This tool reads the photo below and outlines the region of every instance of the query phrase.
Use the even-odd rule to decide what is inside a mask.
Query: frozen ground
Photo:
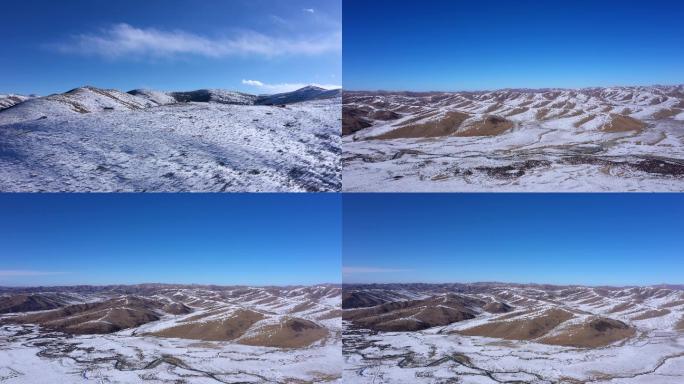
[[[547,192],[570,191],[684,191],[684,101],[682,87],[656,88],[636,88],[593,89],[574,91],[501,91],[484,93],[424,94],[345,93],[344,111],[349,127],[343,140],[343,189],[350,192],[373,191],[539,191]],[[503,132],[475,127],[488,116],[497,116],[513,126]],[[462,113],[465,121],[448,124],[448,113]],[[415,128],[410,134],[400,133],[406,126]],[[441,124],[442,134],[435,131],[434,124]],[[396,136],[390,139],[382,136],[388,134]]]
[[[342,381],[349,383],[491,383],[568,384],[600,383],[623,384],[676,384],[684,382],[684,332],[673,326],[684,316],[683,292],[660,292],[655,288],[614,290],[608,293],[603,289],[577,288],[552,289],[537,287],[498,287],[468,289],[466,296],[483,299],[508,297],[509,303],[516,302],[514,311],[507,315],[483,313],[472,319],[412,332],[377,332],[345,321],[343,338],[345,367]],[[561,308],[575,313],[577,318],[565,322],[575,324],[586,316],[608,316],[623,321],[636,328],[635,336],[602,347],[582,348],[543,344],[537,340],[519,340],[463,335],[457,332],[495,321],[499,317],[512,318],[518,311],[525,312],[516,321],[530,316],[528,310],[538,310],[545,307]],[[669,308],[666,315],[647,318],[642,314],[658,308]],[[555,334],[572,324],[563,323],[548,333]],[[424,294],[438,295],[447,288],[440,287]],[[360,290],[378,295],[378,289],[361,288]],[[454,291],[466,292],[461,287]],[[398,290],[395,286],[387,291]]]
[[[167,94],[151,93],[132,95],[88,88],[84,88],[65,94],[30,100],[0,112],[0,191],[132,191],[201,191],[222,192],[337,191],[341,188],[340,147],[340,122],[341,100],[337,98],[277,106],[224,104],[224,97],[218,102],[170,102]]]
[[[375,333],[365,330],[354,330],[347,328],[344,338],[345,371],[343,377],[345,383],[528,383],[550,384],[609,383],[679,384],[684,381],[684,335],[672,331],[658,332],[630,340],[623,344],[592,350],[550,346],[528,342],[505,342],[489,338],[437,334],[437,330],[414,332]]]
[[[18,293],[5,293],[1,298],[13,298],[16,303],[26,298],[57,299],[61,302],[59,309],[0,315],[0,383],[32,384],[37,383],[263,383],[320,383],[340,381],[342,369],[340,303],[340,287],[323,285],[306,287],[244,287],[134,286],[61,288],[58,292],[39,291]],[[308,345],[290,348],[266,346],[275,335],[271,327],[286,319],[296,319],[303,323],[309,321],[326,330],[326,335]],[[94,325],[115,324],[127,328],[112,333],[88,334]],[[131,327],[126,327],[127,318],[141,313],[153,314],[159,318],[145,318],[146,323]],[[51,321],[43,326],[20,321],[23,316],[42,316],[48,314]],[[174,337],[161,337],[153,333],[188,326],[195,329],[177,331]],[[235,320],[247,311],[259,314],[259,320],[250,325],[249,319]],[[67,333],[57,329],[64,324],[79,324],[79,333]],[[246,340],[261,335],[260,345],[252,345]],[[216,340],[217,335],[230,335],[231,340]],[[82,311],[86,302],[94,310]],[[294,339],[305,334],[294,334]],[[186,305],[187,311],[178,311]]]
[[[72,336],[41,331],[34,325],[0,326],[0,383],[44,384],[63,383],[281,383],[308,382],[338,382],[341,362],[341,344],[337,341],[305,349],[286,349],[246,346],[224,342],[199,342],[190,340],[127,336],[117,334]]]

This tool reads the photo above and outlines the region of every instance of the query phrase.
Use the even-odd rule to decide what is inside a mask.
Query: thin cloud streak
[[[150,28],[138,28],[125,23],[121,23],[95,33],[77,35],[67,42],[50,46],[61,53],[99,56],[112,59],[149,57],[158,58],[169,58],[186,55],[214,58],[233,56],[247,56],[252,55],[268,57],[291,55],[317,55],[329,53],[341,52],[341,32],[337,31],[311,38],[285,38],[269,36],[253,31],[246,31],[229,38],[212,38],[189,33],[181,30],[167,31]]]
[[[326,84],[319,84],[315,83],[311,84],[299,83],[290,83],[270,84],[264,83],[258,80],[247,80],[243,79],[241,84],[250,86],[259,89],[263,92],[268,93],[275,93],[290,92],[310,85],[315,86],[322,88],[329,89],[338,89],[343,87],[338,85]]]

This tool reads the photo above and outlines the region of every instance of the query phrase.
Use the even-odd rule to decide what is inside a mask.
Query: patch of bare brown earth
[[[583,304],[587,305],[600,303],[604,300],[603,299],[602,297],[593,297],[579,302],[579,304]]]
[[[377,120],[387,121],[399,119],[401,115],[392,111],[384,110],[377,110],[370,114],[370,118]]]
[[[485,305],[482,301],[458,295],[449,294],[444,296],[440,296],[422,300],[415,300],[392,302],[368,308],[348,310],[343,313],[343,319],[350,321],[356,325],[373,330],[390,332],[399,331],[413,331],[425,329],[437,326],[447,325],[456,322],[474,318],[478,313],[471,308]]]
[[[58,308],[62,306],[60,302],[50,297],[38,294],[17,294],[13,295],[0,297],[0,314],[20,312],[27,312],[49,310]]]
[[[622,303],[615,306],[610,310],[609,309],[608,313],[615,313],[624,311],[635,307],[635,303],[631,302],[625,302],[627,303]]]
[[[162,309],[165,312],[170,314],[177,315],[188,314],[192,312],[192,309],[181,303],[171,303],[163,306]]]
[[[620,321],[608,318],[600,317],[595,317],[583,323],[571,326],[556,334],[539,340],[543,344],[557,345],[581,348],[595,348],[602,347],[633,336],[636,332],[634,328]]]
[[[662,109],[658,111],[652,115],[652,118],[657,120],[669,118],[678,114],[682,112],[682,110],[677,108],[669,108],[667,109]]]
[[[684,300],[679,300],[667,303],[661,305],[661,308],[669,308],[676,307],[682,305],[684,305]]]
[[[616,132],[635,131],[639,132],[644,129],[647,125],[640,121],[631,117],[617,114],[611,114],[611,121],[603,126],[602,129],[605,132]]]
[[[425,138],[449,136],[456,133],[461,124],[470,116],[460,112],[449,112],[439,120],[432,120],[421,124],[411,125],[406,125],[388,132],[372,137],[371,139],[383,140],[405,138]]]
[[[588,122],[592,120],[597,116],[592,114],[591,114],[589,115],[584,117],[578,121],[573,124],[575,128],[576,127],[579,127]]]
[[[505,303],[499,302],[491,302],[484,306],[483,309],[488,312],[491,313],[497,314],[502,313],[506,313],[511,312],[515,308]]]
[[[498,116],[488,116],[483,119],[469,124],[454,134],[456,136],[464,137],[485,136],[494,136],[502,134],[510,129],[514,126],[513,122]]]
[[[350,108],[344,106],[342,114],[342,135],[349,135],[361,130],[369,127],[373,124],[369,120],[365,118],[365,113],[359,110]]]
[[[326,320],[338,318],[342,316],[343,311],[339,309],[334,309],[336,310],[331,310],[324,313],[315,318],[317,319],[315,320]]]
[[[112,299],[101,302],[72,305],[58,309],[32,314],[21,315],[8,320],[17,323],[37,324],[50,329],[73,334],[103,334],[115,332],[120,330],[139,326],[146,323],[159,320],[160,318],[156,309],[160,309],[158,305],[149,300],[136,297],[128,297],[124,298]]]
[[[328,335],[328,330],[313,322],[308,320],[297,318],[286,318],[279,323],[265,326],[261,328],[252,335],[242,338],[238,342],[245,345],[271,347],[284,348],[301,348],[306,347],[324,338]]]
[[[526,310],[522,311],[512,312],[502,316],[497,317],[494,319],[498,321],[501,320],[507,320],[522,316],[527,315],[533,312],[532,310]]]
[[[535,115],[535,118],[538,120],[542,120],[546,119],[550,111],[550,109],[546,108],[542,108],[538,109]]]
[[[161,337],[189,339],[207,341],[228,341],[233,340],[241,336],[253,325],[264,318],[262,314],[249,310],[238,310],[229,317],[222,319],[192,322],[179,325],[159,331],[151,333],[150,335]]]
[[[316,307],[316,303],[312,301],[308,301],[306,302],[300,303],[294,306],[294,307],[288,312],[292,314],[294,313],[303,312],[311,309]]]
[[[479,336],[506,339],[509,340],[530,340],[538,338],[544,335],[562,323],[574,317],[570,312],[558,309],[549,309],[537,316],[527,318],[508,321],[494,321],[457,332],[461,334],[469,336]]]
[[[679,322],[675,324],[675,330],[682,331],[684,331],[684,316]]]
[[[440,111],[429,111],[431,112],[427,112],[421,113],[417,115],[416,116],[403,121],[396,126],[400,127],[403,127],[415,124],[416,122],[438,115]]]
[[[662,310],[652,310],[646,311],[638,315],[631,318],[631,320],[643,320],[648,319],[665,316],[666,315],[670,313],[670,310],[664,309],[660,309]]]
[[[523,108],[516,108],[508,112],[507,112],[506,116],[514,116],[528,111],[529,109],[530,108],[526,108],[522,107]]]

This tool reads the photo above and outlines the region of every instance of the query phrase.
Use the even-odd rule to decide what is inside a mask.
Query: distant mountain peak
[[[306,86],[301,88],[293,92],[310,91],[326,91],[326,89],[324,88],[313,85],[308,85]]]
[[[257,104],[265,105],[288,104],[314,100],[329,99],[341,96],[341,90],[339,89],[328,90],[314,85],[309,85],[294,91],[276,94],[266,96],[262,96],[257,99]]]

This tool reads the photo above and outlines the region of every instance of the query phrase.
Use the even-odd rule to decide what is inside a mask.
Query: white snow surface
[[[12,94],[0,94],[0,111],[2,110],[23,102],[31,98],[32,97],[22,95]]]
[[[0,192],[64,191],[101,192],[126,191],[193,191],[260,192],[337,191],[341,189],[340,144],[341,98],[298,103],[282,107],[250,105],[234,105],[215,102],[172,102],[168,94],[152,91],[136,91],[137,95],[88,87],[84,87],[62,94],[28,100],[0,112]],[[212,98],[232,98],[245,96],[237,93],[212,91]]]

